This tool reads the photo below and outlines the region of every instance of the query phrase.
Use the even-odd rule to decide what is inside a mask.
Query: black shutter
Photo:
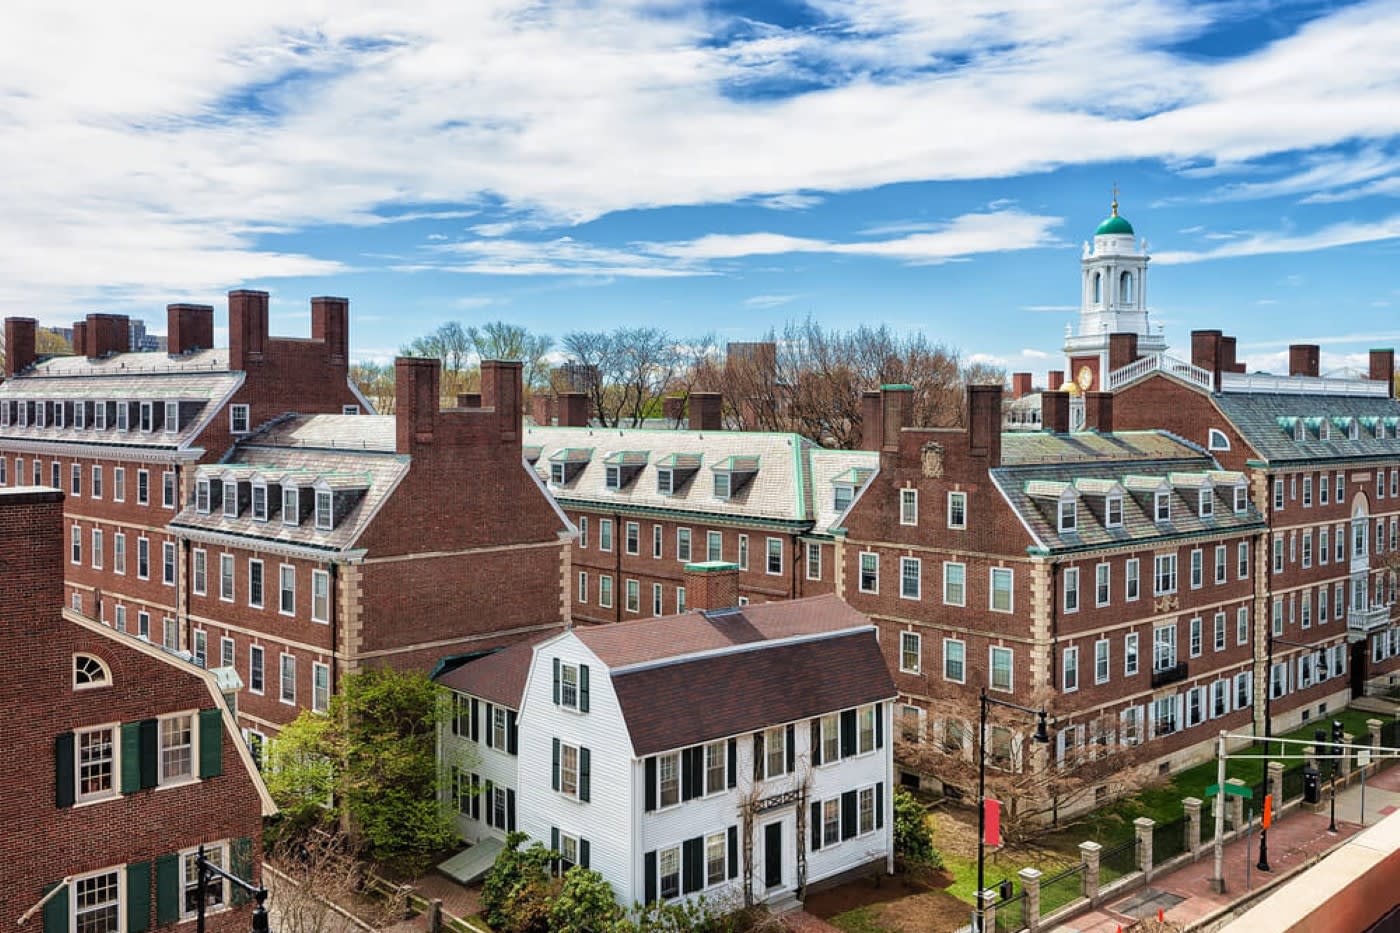
[[[126,794],[133,793],[141,789],[141,760],[140,747],[141,725],[138,721],[121,725],[121,793]]]
[[[579,680],[578,695],[578,708],[580,712],[589,712],[589,670],[587,665],[580,665],[578,676]]]
[[[560,658],[553,658],[553,703],[558,706],[561,701],[561,665]]]
[[[472,742],[479,742],[480,738],[478,717],[480,704],[478,698],[472,698],[471,700],[469,732]]]
[[[683,842],[682,857],[683,893],[688,894],[704,888],[704,866],[703,837],[694,837]]]
[[[727,875],[730,880],[736,879],[738,872],[738,835],[736,826],[732,825],[727,828]]]
[[[56,806],[60,808],[72,807],[75,802],[75,736],[71,731],[55,736],[55,778]]]
[[[579,747],[578,799],[582,802],[588,802],[590,798],[591,783],[590,750],[585,747]]]
[[[786,728],[786,773],[795,773],[795,724],[789,724]]]
[[[852,790],[843,793],[841,797],[841,840],[852,838],[857,834],[858,824],[857,792]]]
[[[820,766],[822,762],[821,720],[813,718],[810,722],[810,741],[811,761],[814,766]]]
[[[737,784],[737,739],[729,738],[727,745],[727,788],[734,789]]]
[[[142,788],[156,787],[159,782],[158,738],[158,722],[155,718],[140,721],[140,783]]]
[[[883,828],[884,820],[884,783],[882,782],[875,785],[875,824],[877,829]]]
[[[811,807],[811,816],[809,828],[810,847],[814,852],[822,847],[822,806],[820,802],[812,802]]]
[[[580,838],[578,844],[578,848],[579,866],[584,869],[590,869],[590,842],[586,839]]]
[[[492,703],[485,703],[485,718],[486,744],[488,748],[494,747],[493,742],[494,730],[493,726],[494,720],[493,718],[494,708]]]
[[[507,826],[505,827],[508,832],[516,832],[516,792],[512,789],[506,789],[506,810]]]
[[[551,827],[551,845],[550,843],[551,852],[557,855],[560,851],[560,831],[558,827]],[[562,866],[561,861],[555,857],[552,863],[552,873],[558,874]]]
[[[486,822],[488,826],[495,828],[494,818],[494,783],[488,779],[485,783],[485,789],[484,794],[486,798]]]
[[[844,711],[840,715],[840,756],[844,758],[854,756],[857,750],[857,711],[853,709]]]
[[[655,811],[657,804],[657,761],[655,756],[650,756],[645,759],[644,766],[645,777],[644,808],[646,812]],[[649,853],[653,863],[653,876],[654,872],[655,853]]]
[[[701,794],[697,791],[696,772],[694,765],[696,753],[701,750],[697,747],[684,748],[681,753],[681,801],[688,801]]]
[[[509,755],[518,755],[518,713],[514,711],[507,712],[507,740],[508,744],[507,751]]]
[[[874,708],[875,722],[875,742],[876,748],[883,748],[884,740],[883,703],[876,703]]]
[[[476,774],[471,774],[471,784],[473,791],[471,800],[472,818],[479,821],[481,818],[481,799],[482,797],[480,776]]]
[[[657,901],[657,854],[654,850],[644,853],[644,897],[646,905]],[[64,933],[67,929],[65,917]]]
[[[762,732],[755,732],[753,735],[753,769],[755,782],[763,779],[764,775],[764,736]]]
[[[126,928],[129,933],[142,933],[150,929],[151,887],[152,878],[150,861],[128,863],[126,870]]]
[[[552,740],[552,789],[556,791],[560,791],[560,741],[557,737]]]

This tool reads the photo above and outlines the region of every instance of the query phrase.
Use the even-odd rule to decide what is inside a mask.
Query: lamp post
[[[986,740],[988,709],[991,705],[1001,706],[1038,717],[1037,727],[1032,739],[1039,744],[1048,744],[1047,712],[1043,708],[1038,710],[989,696],[984,685],[980,690],[979,709],[978,756],[979,760],[978,817],[978,865],[976,899],[976,933],[984,933],[984,892],[986,795],[985,788],[986,766]]]
[[[209,862],[202,844],[198,850],[195,861],[197,873],[197,933],[205,933],[205,917],[208,886],[213,877],[219,877],[239,887],[254,898],[256,905],[252,916],[251,933],[270,933],[268,914],[265,904],[267,893],[265,886],[256,886],[226,871],[219,866]]]
[[[1271,620],[1267,638],[1267,650],[1264,723],[1265,731],[1265,756],[1270,755],[1272,732],[1271,706],[1272,694],[1272,678],[1274,647],[1275,642],[1291,647],[1310,649],[1314,646],[1290,641],[1273,635]],[[1267,856],[1267,828],[1261,828],[1259,858],[1255,868],[1265,872],[1271,871]],[[1266,765],[1265,774],[1265,791],[1266,795],[1272,791]]]

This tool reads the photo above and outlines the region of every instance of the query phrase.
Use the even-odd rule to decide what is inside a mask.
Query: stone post
[[[1245,799],[1234,795],[1228,797],[1226,804],[1228,808],[1226,814],[1231,823],[1232,829],[1239,831],[1244,827],[1244,817]],[[1227,784],[1245,788],[1246,784],[1242,779],[1232,778],[1227,779]],[[1257,801],[1256,807],[1262,806],[1262,801]]]
[[[1383,722],[1378,719],[1368,719],[1366,723],[1370,738],[1370,743],[1372,747],[1372,761],[1371,768],[1373,773],[1380,768],[1379,756],[1376,751],[1380,748],[1381,742],[1381,733]]]
[[[1268,793],[1273,795],[1275,817],[1279,814],[1283,802],[1282,791],[1282,776],[1284,769],[1283,762],[1271,761],[1267,763],[1268,787]],[[1262,814],[1262,800],[1259,807]]]
[[[1097,904],[1099,896],[1100,884],[1100,864],[1101,844],[1090,841],[1080,843],[1079,848],[1084,869],[1084,895],[1090,900],[1091,904]]]
[[[1321,770],[1318,763],[1316,746],[1312,745],[1303,746],[1304,762],[1305,766],[1317,770]]]
[[[997,893],[995,889],[985,889],[981,894],[983,908],[982,929],[981,933],[997,930],[995,921]]]
[[[1338,773],[1343,779],[1343,787],[1349,778],[1354,767],[1355,755],[1354,750],[1350,748],[1343,748],[1338,764]],[[1351,733],[1343,732],[1343,742],[1348,746],[1354,743],[1356,737]]]
[[[1042,874],[1039,870],[1028,867],[1022,869],[1018,872],[1025,897],[1023,910],[1025,923],[1031,933],[1038,933],[1040,925],[1040,881]]]
[[[1183,798],[1183,805],[1187,821],[1187,844],[1188,852],[1193,860],[1201,845],[1201,816],[1202,800],[1192,797]],[[1216,806],[1220,806],[1220,802],[1217,798]]]
[[[1155,822],[1152,818],[1141,817],[1134,820],[1134,824],[1138,845],[1139,866],[1143,873],[1145,882],[1150,882],[1152,877],[1153,854],[1152,847]]]

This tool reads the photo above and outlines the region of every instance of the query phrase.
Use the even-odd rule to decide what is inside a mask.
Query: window
[[[164,585],[172,586],[176,584],[177,569],[176,562],[176,546],[174,542],[167,541],[162,543],[162,578]]]
[[[828,715],[819,718],[819,729],[821,741],[821,762],[828,763],[839,760],[840,756],[839,729],[839,715]]]
[[[207,633],[200,628],[193,631],[194,641],[194,648],[193,655],[195,664],[202,668],[207,667]],[[172,642],[178,643],[178,634],[174,631],[173,621],[167,618],[165,622],[164,640],[169,647]]]
[[[1110,642],[1106,639],[1100,639],[1095,642],[1095,684],[1101,684],[1107,682],[1110,675]]]
[[[723,534],[719,531],[706,531],[706,557],[707,561],[723,561]]]
[[[221,637],[220,642],[220,666],[225,667],[232,667],[235,662],[235,643],[233,639],[229,637]]]
[[[640,526],[638,522],[629,521],[624,523],[624,552],[629,555],[638,555],[640,546]]]
[[[280,702],[295,705],[296,699],[296,657],[283,652],[280,656]]]
[[[858,709],[857,713],[858,727],[857,731],[858,737],[858,754],[864,754],[873,751],[875,747],[876,723],[876,708],[873,704]]]
[[[1009,568],[991,568],[990,573],[991,590],[990,597],[990,610],[1004,612],[1013,612],[1013,570]]]
[[[1117,494],[1106,497],[1105,526],[1109,528],[1121,527],[1123,523],[1123,497]]]
[[[198,849],[182,852],[183,875],[181,917],[187,919],[197,916],[199,908],[199,891],[197,861]],[[216,875],[206,884],[204,907],[206,913],[224,906],[227,902],[227,883],[223,878]],[[226,868],[223,844],[205,845],[204,854],[207,862],[220,868]]]
[[[70,494],[73,496],[80,496],[82,487],[82,469],[81,465],[77,463],[72,463],[70,473]],[[61,484],[57,481],[58,477],[58,462],[53,463],[53,482],[50,484],[57,488],[61,488]]]
[[[879,590],[879,555],[872,552],[860,552],[859,557],[859,569],[858,590],[863,593],[877,594]]]
[[[1276,477],[1273,482],[1273,510],[1280,511],[1284,509],[1284,480],[1280,477]]]
[[[705,792],[707,796],[727,789],[727,741],[719,741],[704,745]]]
[[[918,522],[918,489],[902,488],[900,492],[900,525],[916,526]]]
[[[1189,625],[1189,651],[1190,657],[1199,657],[1203,650],[1203,620],[1198,617],[1191,619]]]
[[[1302,504],[1304,508],[1308,508],[1312,506],[1313,490],[1313,479],[1311,475],[1304,475],[1302,485]]]
[[[1303,592],[1301,602],[1301,613],[1300,622],[1302,629],[1310,628],[1312,623],[1312,613],[1311,594],[1307,592]]]
[[[117,795],[115,776],[117,766],[115,732],[113,725],[76,731],[74,749],[75,747],[76,801],[84,802],[103,799]]]
[[[1179,696],[1166,696],[1153,700],[1152,707],[1153,721],[1155,734],[1159,737],[1170,735],[1179,730],[1178,713]]]
[[[900,561],[900,592],[901,598],[916,600],[921,599],[921,561],[916,558],[903,557]]]
[[[1312,567],[1313,547],[1312,530],[1305,530],[1302,536],[1302,545],[1301,562],[1304,569]]]
[[[1334,540],[1334,555],[1336,563],[1342,563],[1345,559],[1345,536],[1343,530],[1343,526],[1339,525],[1335,528],[1333,536]]]
[[[111,869],[87,876],[74,879],[71,887],[72,929],[81,933],[119,933],[123,928],[121,917],[121,870]],[[66,897],[70,896],[65,893],[59,896]]]
[[[1237,578],[1241,580],[1248,579],[1249,575],[1249,558],[1250,548],[1248,540],[1244,540],[1237,543]]]
[[[1345,498],[1345,475],[1339,471],[1335,478],[1335,494],[1334,499],[1339,504],[1343,502]]]
[[[621,474],[621,466],[609,465],[605,467],[605,487],[610,490],[617,490],[622,487]]]
[[[1228,578],[1228,549],[1226,545],[1216,545],[1214,552],[1214,582],[1218,585],[1227,582]]]
[[[264,604],[264,590],[263,561],[251,558],[248,562],[248,603],[251,608],[262,608]]]
[[[770,575],[781,575],[783,571],[783,542],[781,538],[768,537],[766,541],[766,572]]]
[[[1139,636],[1135,631],[1124,635],[1124,674],[1129,677],[1137,675],[1139,668]]]
[[[194,775],[194,731],[192,714],[178,714],[161,718],[159,724],[159,783],[163,785],[192,779]]]
[[[103,530],[95,528],[91,532],[91,561],[93,569],[101,569],[103,565]]]
[[[220,554],[220,600],[230,602],[234,601],[234,556],[230,554]]]
[[[82,564],[82,530],[79,525],[75,524],[70,528],[70,540],[71,562],[74,564]]]
[[[948,605],[959,606],[966,606],[966,592],[965,583],[966,567],[963,563],[945,562],[943,566],[943,602]]]
[[[328,710],[330,691],[330,674],[328,665],[320,662],[313,662],[313,679],[312,710],[316,712],[324,712]],[[499,707],[496,712],[503,712]]]
[[[1160,596],[1176,592],[1177,584],[1177,556],[1174,552],[1167,554],[1159,554],[1154,556],[1154,595]]]
[[[822,575],[822,546],[810,541],[805,544],[806,564],[806,575],[808,580],[820,580]]]
[[[1077,527],[1077,502],[1072,500],[1061,500],[1058,504],[1058,529],[1060,533],[1076,533]]]
[[[331,492],[326,490],[316,490],[315,495],[315,526],[317,530],[331,530],[333,526],[333,496]]]
[[[726,880],[726,832],[721,832],[705,836],[705,849],[706,881],[707,885],[717,885]]]
[[[1213,639],[1214,651],[1222,651],[1226,646],[1226,617],[1224,611],[1219,611],[1214,614]]]
[[[787,770],[787,731],[785,727],[778,727],[765,730],[763,734],[764,764],[764,776],[769,779],[785,774]]]
[[[900,670],[907,673],[919,673],[921,669],[921,637],[919,633],[905,631],[900,633]]]
[[[1079,651],[1078,646],[1063,648],[1062,657],[1062,669],[1063,673],[1062,688],[1065,693],[1077,691],[1078,684]]]
[[[145,469],[138,469],[137,474],[136,498],[139,505],[149,505],[149,471]],[[236,483],[235,485],[235,502],[236,500]],[[229,492],[226,488],[225,493]]]
[[[249,429],[249,406],[246,404],[236,404],[230,406],[230,429],[231,433],[238,434],[247,433]]]
[[[953,529],[965,529],[967,518],[967,494],[963,492],[948,492],[948,528]]]
[[[613,578],[609,575],[599,575],[599,590],[598,605],[602,608],[612,608],[613,604]]]
[[[300,520],[299,507],[299,489],[294,486],[283,486],[282,491],[282,524],[292,526],[298,525]]]
[[[1138,558],[1130,558],[1125,563],[1125,601],[1136,601],[1140,594],[1140,562]]]
[[[1214,506],[1214,495],[1213,490],[1206,488],[1198,490],[1198,515],[1201,517],[1212,517]]]
[[[687,563],[691,561],[691,529],[687,528],[676,528],[676,557],[678,562]]]
[[[1154,516],[1156,522],[1170,522],[1170,492],[1160,491],[1154,494]]]
[[[991,669],[990,684],[993,689],[1008,691],[1013,690],[1013,649],[1005,647],[991,647],[990,652]]]
[[[943,675],[946,680],[957,683],[965,683],[966,676],[965,661],[965,644],[962,640],[945,638],[943,642]]]
[[[639,581],[635,579],[627,579],[625,582],[625,611],[632,613],[640,613],[640,594]]]
[[[264,650],[261,646],[253,645],[249,649],[249,688],[252,693],[261,695],[264,691]]]
[[[267,486],[262,483],[254,483],[251,487],[251,496],[252,516],[255,521],[264,522],[268,521],[268,505]]]
[[[1229,441],[1226,435],[1221,431],[1212,427],[1208,432],[1208,449],[1212,451],[1227,451],[1231,450]]]
[[[1111,597],[1110,564],[1102,563],[1095,566],[1095,605],[1101,607],[1109,604]]]
[[[678,846],[659,850],[658,858],[659,891],[661,899],[665,900],[680,897],[680,850]]]
[[[1203,552],[1199,549],[1193,549],[1190,553],[1190,585],[1192,589],[1200,588],[1203,584]]]
[[[555,485],[562,485],[566,482],[567,476],[564,462],[555,462],[550,465],[550,482]]]
[[[238,488],[238,482],[231,480],[222,482],[223,516],[229,518],[237,517],[239,513]]]
[[[827,846],[834,845],[840,841],[840,798],[833,798],[822,802],[822,845]]]
[[[657,756],[657,779],[658,783],[657,794],[658,809],[663,809],[680,803],[679,756],[678,752]]]
[[[1324,626],[1328,620],[1328,589],[1326,585],[1319,587],[1317,595],[1318,615],[1318,623]]]
[[[1177,665],[1177,632],[1175,623],[1155,627],[1153,632],[1154,649],[1153,670],[1158,672],[1170,669]]]
[[[110,685],[110,674],[102,661],[92,655],[76,654],[74,658],[74,688],[80,690]]]
[[[713,475],[713,493],[716,498],[727,500],[730,497],[732,488],[732,478],[730,474],[726,472],[715,472]]]
[[[330,620],[330,572],[323,570],[312,570],[312,598],[311,617],[313,622],[328,624]],[[288,612],[294,612],[295,569],[285,564],[282,569],[284,583],[291,583],[290,598],[283,597],[292,608]]]
[[[749,538],[747,534],[738,534],[738,563],[740,570],[749,570]],[[820,546],[817,546],[817,577],[812,579],[820,579]],[[656,538],[656,548],[657,552],[655,556],[660,557],[660,537],[659,532]],[[809,575],[811,569],[810,564],[811,558],[809,553]]]
[[[834,484],[833,489],[833,509],[839,513],[844,512],[850,505],[854,497],[854,487],[849,484]]]
[[[199,478],[196,483],[196,511],[202,514],[209,514],[211,511],[211,499],[210,480],[203,478]],[[123,481],[119,479],[119,484],[118,488],[121,488]]]
[[[91,468],[91,498],[100,500],[103,496],[103,468],[99,465],[93,465]]]
[[[661,616],[664,610],[663,599],[664,588],[662,584],[655,582],[652,586],[652,616]]]
[[[145,537],[139,537],[137,543],[137,577],[144,580],[149,578],[149,569],[150,558],[149,551],[149,540]]]
[[[176,490],[176,474],[172,471],[165,471],[162,475],[162,504],[164,508],[172,509],[176,508],[177,493]]]
[[[1284,627],[1283,618],[1283,602],[1281,598],[1275,598],[1272,603],[1272,632],[1275,637],[1282,636]]]

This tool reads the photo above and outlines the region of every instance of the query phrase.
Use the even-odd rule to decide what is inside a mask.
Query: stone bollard
[[[1134,819],[1134,825],[1137,838],[1139,866],[1143,873],[1145,882],[1150,882],[1152,878],[1153,853],[1152,849],[1154,820],[1146,817],[1142,817]]]
[[[1347,784],[1354,768],[1355,756],[1355,750],[1348,747],[1343,749],[1338,764],[1338,773],[1343,779],[1343,787]],[[1355,736],[1351,733],[1343,732],[1343,741],[1347,747],[1355,743]]]
[[[429,933],[441,933],[443,925],[442,918],[442,901],[439,897],[431,900],[429,907],[428,926]]]
[[[1231,823],[1232,830],[1239,831],[1244,828],[1244,817],[1245,801],[1243,797],[1230,795],[1227,800],[1227,809],[1226,814]],[[1226,783],[1233,786],[1244,787],[1248,785],[1243,780],[1236,778],[1229,778]],[[1262,806],[1262,800],[1255,803],[1256,807]]]
[[[1372,759],[1371,770],[1373,774],[1380,766],[1380,761],[1377,751],[1381,745],[1381,733],[1383,722],[1378,719],[1368,719],[1366,723],[1370,738],[1370,742],[1372,749]]]
[[[995,889],[986,889],[981,894],[983,906],[982,931],[996,931],[996,902],[998,895]]]
[[[1202,800],[1192,797],[1183,798],[1183,805],[1187,821],[1187,849],[1193,860],[1201,845],[1201,818]],[[1219,795],[1217,794],[1216,806],[1220,806]]]
[[[1315,745],[1308,745],[1303,747],[1304,760],[1305,766],[1320,771],[1317,755],[1317,750]]]
[[[1042,874],[1039,870],[1027,867],[1022,869],[1018,872],[1025,897],[1023,909],[1024,921],[1031,933],[1038,933],[1040,925],[1040,881]]]
[[[1091,841],[1086,841],[1079,844],[1079,848],[1084,871],[1083,893],[1093,905],[1098,903],[1100,888],[1100,863],[1101,845]]]
[[[1282,776],[1284,769],[1283,762],[1271,761],[1267,763],[1268,788],[1267,793],[1273,796],[1275,817],[1279,814],[1283,800]],[[1262,800],[1260,806],[1262,814]]]

